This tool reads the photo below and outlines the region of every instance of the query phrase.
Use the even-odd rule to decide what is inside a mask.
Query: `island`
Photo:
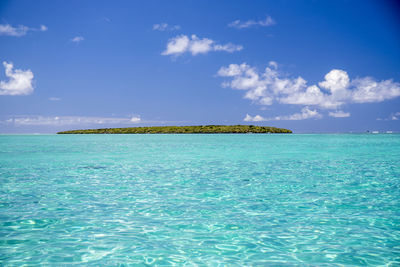
[[[221,133],[232,134],[255,133],[292,133],[292,131],[287,129],[272,127],[265,126],[243,125],[202,125],[198,126],[163,126],[141,127],[115,128],[90,129],[80,130],[76,130],[62,131],[56,134],[216,134]]]

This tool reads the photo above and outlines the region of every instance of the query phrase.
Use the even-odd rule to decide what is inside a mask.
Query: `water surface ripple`
[[[86,265],[197,265],[332,265],[378,265],[399,266],[400,260],[400,134],[375,135],[266,135],[217,134],[213,135],[88,135],[0,136],[0,265],[12,266],[44,264],[51,265],[81,264]]]

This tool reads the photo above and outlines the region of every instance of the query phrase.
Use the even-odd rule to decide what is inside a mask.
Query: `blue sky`
[[[363,132],[367,130],[400,131],[400,32],[399,5],[392,1],[0,1],[0,133],[53,133],[60,130],[91,128],[160,125],[242,124],[267,125],[292,129],[296,132]]]

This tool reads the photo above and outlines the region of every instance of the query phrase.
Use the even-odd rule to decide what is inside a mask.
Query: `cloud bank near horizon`
[[[139,116],[133,116],[130,118],[106,117],[74,116],[26,116],[24,117],[18,117],[10,118],[0,122],[7,124],[13,124],[17,126],[24,126],[28,125],[33,126],[58,126],[81,125],[90,125],[123,124],[135,124],[143,122]]]

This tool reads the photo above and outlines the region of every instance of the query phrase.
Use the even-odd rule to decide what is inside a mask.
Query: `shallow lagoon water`
[[[381,265],[400,266],[400,134],[373,135],[364,134],[318,135],[217,134],[212,135],[84,135],[0,136],[0,265],[12,266],[44,264],[51,265],[79,264],[96,266],[101,265],[242,265]]]

